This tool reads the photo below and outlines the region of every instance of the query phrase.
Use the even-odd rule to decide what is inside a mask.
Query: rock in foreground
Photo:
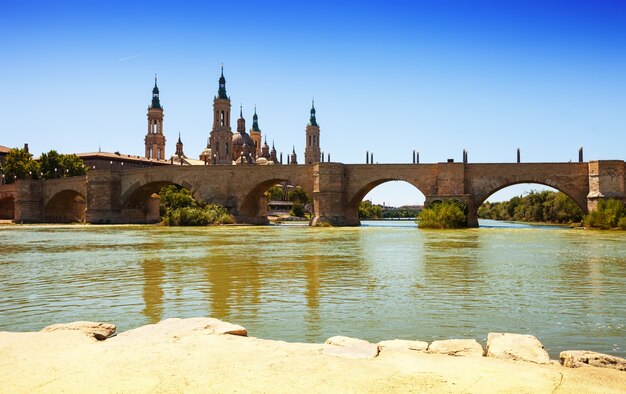
[[[486,356],[490,357],[520,361],[526,361],[541,364],[548,364],[550,361],[549,356],[541,342],[535,337],[531,335],[504,333],[488,333],[486,349]]]
[[[378,355],[379,351],[378,345],[369,342],[364,340],[342,336],[335,336],[325,340],[325,345],[322,350],[323,354],[352,359],[369,358],[374,358]]]
[[[77,321],[77,322],[58,324],[48,326],[42,329],[41,332],[66,331],[78,331],[83,333],[98,340],[104,340],[115,333],[116,329],[115,325],[109,323],[82,321]]]
[[[474,339],[451,339],[449,340],[441,340],[432,342],[427,350],[430,353],[437,353],[455,356],[483,356],[484,351],[481,345]]]
[[[396,339],[392,340],[385,340],[378,343],[378,345],[381,350],[385,349],[402,350],[426,351],[428,347],[428,342],[421,341],[407,340]]]
[[[618,357],[600,353],[588,351],[565,351],[560,353],[560,361],[563,366],[571,368],[576,368],[586,366],[590,366],[615,369],[622,371],[626,371],[626,359]]]
[[[156,324],[151,324],[127,331],[118,335],[119,338],[134,337],[147,337],[149,336],[156,337],[160,336],[165,337],[181,337],[193,333],[216,334],[226,334],[242,336],[247,336],[247,331],[244,327],[212,318],[197,317],[184,319],[176,318],[172,318],[161,321]]]

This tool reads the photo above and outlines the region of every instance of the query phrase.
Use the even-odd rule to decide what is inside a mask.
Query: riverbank
[[[144,326],[101,341],[95,339],[91,331],[59,329],[55,331],[22,333],[0,332],[0,392],[217,392],[336,392],[555,392],[622,392],[626,386],[626,372],[594,367],[566,368],[554,362],[547,364],[507,360],[471,354],[460,356],[428,353],[415,341],[416,346],[388,343],[354,345],[336,338],[332,344],[306,344],[267,340],[242,336],[246,329],[213,319],[166,319],[155,325]],[[96,329],[106,336],[107,325]],[[372,346],[377,350],[371,354],[367,353]]]

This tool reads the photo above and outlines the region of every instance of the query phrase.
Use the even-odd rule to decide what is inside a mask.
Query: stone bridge
[[[583,163],[505,163],[483,164],[453,163],[419,164],[362,164],[318,163],[310,165],[244,166],[168,166],[121,171],[109,170],[90,171],[87,176],[44,181],[20,180],[13,186],[15,222],[59,222],[82,221],[90,223],[155,223],[159,218],[157,192],[166,185],[176,185],[189,189],[196,199],[221,204],[228,208],[238,223],[257,224],[267,223],[265,193],[270,187],[280,182],[302,187],[313,199],[314,217],[311,224],[326,222],[341,226],[359,225],[358,206],[367,193],[375,187],[385,182],[399,180],[409,182],[426,196],[426,204],[447,199],[457,199],[468,205],[468,225],[477,226],[477,208],[492,194],[505,187],[522,183],[536,183],[550,186],[563,192],[573,199],[585,212],[596,207],[597,201],[602,198],[625,199],[626,168],[624,161],[608,160]],[[0,204],[3,195],[0,188]]]

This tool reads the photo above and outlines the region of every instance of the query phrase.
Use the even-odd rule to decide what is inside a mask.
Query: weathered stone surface
[[[550,361],[548,354],[541,343],[536,337],[529,335],[506,333],[488,333],[486,349],[486,356],[503,359],[526,361],[541,364],[548,364]]]
[[[382,341],[378,343],[379,349],[407,350],[422,351],[426,351],[428,347],[428,342],[421,341],[407,340],[396,339],[392,340],[388,340]]]
[[[364,340],[342,336],[336,336],[330,338],[325,341],[325,345],[322,349],[322,354],[330,355],[338,357],[354,359],[369,358],[374,358],[378,355],[379,351],[378,345],[369,342]]]
[[[58,324],[48,326],[42,329],[41,332],[50,332],[63,330],[74,331],[80,331],[99,340],[103,340],[115,333],[116,329],[115,325],[108,323],[82,321],[77,321],[77,322]]]
[[[474,339],[451,339],[449,340],[441,340],[432,342],[429,346],[427,350],[430,353],[437,353],[446,354],[454,356],[483,356],[484,352],[483,347]]]
[[[144,337],[155,337],[159,336],[166,337],[180,337],[196,333],[209,334],[228,334],[242,336],[247,336],[247,331],[244,327],[226,322],[213,318],[195,317],[197,318],[184,318],[186,319],[174,318],[166,319],[156,324],[151,324],[127,331],[118,335],[118,337],[129,337],[133,336]]]
[[[560,361],[563,366],[571,368],[575,368],[589,366],[616,369],[622,371],[626,371],[626,359],[610,355],[589,351],[564,351],[560,353]]]

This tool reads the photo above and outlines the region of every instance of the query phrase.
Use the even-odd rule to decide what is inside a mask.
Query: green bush
[[[626,229],[626,208],[622,201],[613,199],[603,199],[598,202],[598,206],[596,210],[590,212],[584,219],[584,223],[585,227],[603,229],[619,228]]]
[[[160,208],[162,224],[170,226],[203,226],[219,224],[230,224],[234,222],[233,218],[225,207],[217,204],[207,204],[196,201],[188,190],[173,185],[165,187],[160,191],[159,195],[161,199]]]
[[[416,220],[419,228],[448,229],[463,228],[467,226],[467,217],[465,213],[465,204],[462,203],[456,200],[447,200],[440,203],[433,203],[428,207],[424,208]]]

